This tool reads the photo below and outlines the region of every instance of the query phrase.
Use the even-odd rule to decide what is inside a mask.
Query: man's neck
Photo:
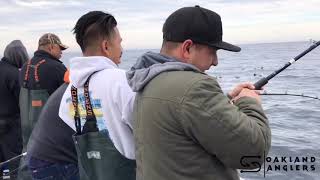
[[[83,54],[84,57],[95,56],[102,56],[107,57],[105,55],[100,52],[94,52],[87,51],[83,52]]]
[[[50,50],[46,48],[40,48],[39,46],[38,50],[44,51],[48,53],[49,54],[51,54]]]
[[[160,52],[160,54],[167,56],[172,57],[181,62],[186,62],[186,60],[185,60],[179,56],[177,52],[175,51],[168,51],[161,49]]]
[[[35,55],[38,54],[49,56],[51,59],[59,60],[60,61],[59,59],[50,53],[50,51],[44,49],[40,49],[40,47],[35,53]]]

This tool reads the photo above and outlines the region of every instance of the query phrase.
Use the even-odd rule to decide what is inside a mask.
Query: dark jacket
[[[235,180],[240,179],[237,170],[247,168],[251,169],[259,167],[257,163],[246,167],[239,162],[243,156],[262,156],[269,151],[271,136],[268,121],[261,107],[254,98],[242,97],[233,104],[229,103],[229,99],[224,95],[216,79],[200,72],[197,68],[162,55],[153,53],[146,53],[137,63],[127,75],[130,85],[137,93],[134,109],[134,133],[136,146],[137,180],[162,180],[166,179],[185,180]],[[262,164],[263,158],[253,160]]]
[[[0,156],[2,156],[0,160],[1,162],[6,160],[20,153],[22,149],[21,124],[20,120],[19,103],[19,93],[20,89],[19,82],[19,72],[18,68],[11,65],[7,60],[3,59],[0,62],[0,123]]]
[[[18,68],[12,65],[6,58],[2,58],[0,62],[0,100],[1,98],[0,105],[0,113],[1,121],[3,118],[10,117],[19,117],[19,94],[20,90],[19,79],[19,72]]]
[[[19,105],[19,94],[20,90],[19,77],[19,68],[21,68],[22,64],[27,61],[28,57],[27,51],[23,45],[20,40],[15,40],[10,43],[6,48],[4,52],[4,56],[0,62],[0,162],[7,160],[21,153],[22,147],[21,131],[21,127]]]
[[[61,100],[64,93],[67,87],[67,84],[64,84],[54,92],[50,97],[43,108],[39,117],[38,121],[35,126],[31,135],[32,141],[28,145],[28,156],[45,161],[53,163],[67,163],[77,164],[77,156],[73,141],[71,136],[76,133],[72,128],[67,125],[59,116],[59,109]]]
[[[66,68],[61,61],[57,59],[53,56],[45,51],[41,50],[39,50],[34,53],[34,56],[31,60],[31,65],[35,65],[41,61],[41,60],[45,60],[45,63],[41,64],[38,69],[38,73],[40,84],[40,88],[37,87],[35,81],[34,68],[30,68],[29,75],[29,80],[25,87],[28,89],[46,89],[50,95],[62,84],[64,83],[64,76],[67,70]],[[23,84],[23,80],[25,76],[27,65],[27,63],[25,63],[22,68],[20,75],[21,85]]]

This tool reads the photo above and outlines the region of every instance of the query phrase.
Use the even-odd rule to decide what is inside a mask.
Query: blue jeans
[[[70,164],[52,163],[44,161],[34,158],[31,157],[29,161],[29,170],[31,171],[32,179],[35,180],[79,180],[79,173],[78,166],[75,164]]]

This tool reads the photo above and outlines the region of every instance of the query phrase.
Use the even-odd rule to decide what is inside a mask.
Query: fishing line
[[[278,96],[276,95],[291,96],[300,97],[313,99],[318,100],[320,100],[320,98],[315,96],[311,96],[302,94],[298,94],[286,93],[288,92],[284,93],[271,93],[263,92],[259,94],[261,95],[265,95]]]

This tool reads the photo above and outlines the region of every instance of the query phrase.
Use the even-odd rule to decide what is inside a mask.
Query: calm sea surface
[[[266,162],[259,172],[251,172],[241,173],[241,177],[248,180],[261,179],[274,179],[279,180],[290,179],[312,179],[316,180],[320,179],[320,101],[301,97],[283,96],[263,96],[263,106],[269,119],[272,133],[272,147],[266,159],[272,162]],[[310,46],[310,42],[295,42],[291,43],[280,43],[260,44],[242,45],[242,51],[239,53],[235,53],[223,51],[218,51],[219,65],[208,70],[207,73],[217,78],[223,90],[228,91],[238,83],[248,81],[255,82],[264,76],[267,76],[275,70],[281,67],[288,61]],[[308,54],[270,81],[265,88],[268,93],[288,93],[301,94],[320,97],[320,47]],[[128,70],[135,62],[138,57],[145,52],[150,51],[158,52],[160,50],[149,50],[134,50],[124,51],[121,68]],[[68,66],[68,58],[81,55],[79,53],[66,53],[63,58],[64,63]],[[299,161],[307,157],[307,162],[293,162],[298,159]],[[286,162],[280,162],[283,158]]]

